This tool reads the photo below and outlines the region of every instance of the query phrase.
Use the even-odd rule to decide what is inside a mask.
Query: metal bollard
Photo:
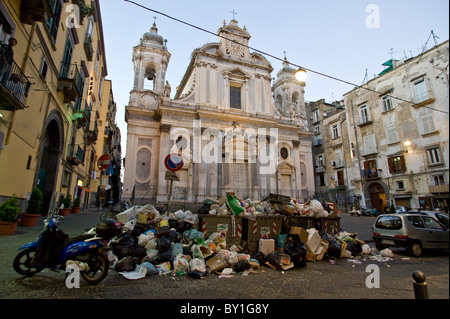
[[[417,270],[413,272],[412,276],[415,281],[413,284],[414,289],[415,299],[429,299],[427,283],[425,282],[426,278],[425,274],[421,271]]]

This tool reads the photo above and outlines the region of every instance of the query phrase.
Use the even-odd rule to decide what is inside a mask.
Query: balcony
[[[97,143],[96,142],[98,137],[98,131],[97,120],[93,121],[94,123],[93,127],[91,129],[91,118],[92,112],[91,110],[87,110],[86,113],[88,120],[85,130],[84,136],[88,145]]]
[[[87,104],[85,100],[84,101],[84,106],[82,106],[83,104],[82,100],[78,99],[73,111],[73,116],[72,118],[75,123],[76,120],[77,128],[80,128],[86,126],[89,120],[87,114]]]
[[[26,101],[31,83],[13,59],[9,58],[7,52],[7,46],[1,43],[0,50],[0,109],[12,111],[20,110],[26,108]],[[12,62],[8,64],[8,60]]]
[[[68,153],[67,160],[71,165],[77,166],[84,163],[84,159],[85,151],[78,145],[76,145],[70,144]]]
[[[53,14],[50,5],[49,0],[22,0],[20,10],[20,18],[23,23],[31,25],[37,22],[45,22],[47,17],[52,17]]]
[[[449,184],[442,184],[440,185],[429,185],[429,192],[432,193],[448,193],[449,191]]]
[[[63,64],[62,66],[60,78],[58,79],[58,83],[57,90],[63,92],[64,96],[64,103],[68,103],[72,101],[76,101],[80,97],[81,97],[84,84],[84,79],[80,75],[77,65],[73,64]]]
[[[87,36],[84,43],[84,47],[87,59],[89,60],[87,61],[93,61],[94,51],[92,44],[92,40],[91,36]]]

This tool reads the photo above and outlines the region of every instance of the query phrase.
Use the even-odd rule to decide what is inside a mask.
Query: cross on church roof
[[[156,24],[156,21],[157,17],[156,16],[152,17],[154,18],[154,24]]]
[[[235,15],[237,15],[237,12],[234,11],[234,9],[231,11],[229,12],[233,14],[233,20],[235,20]]]

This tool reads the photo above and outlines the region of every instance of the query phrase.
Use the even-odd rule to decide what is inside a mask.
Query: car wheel
[[[413,243],[409,248],[410,253],[415,257],[420,257],[422,253],[422,247],[420,242],[417,241]]]

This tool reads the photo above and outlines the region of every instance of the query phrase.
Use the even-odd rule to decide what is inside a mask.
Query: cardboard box
[[[307,261],[315,261],[316,259],[316,255],[308,251],[307,252]]]
[[[316,229],[312,228],[307,230],[308,234],[308,238],[306,244],[305,242],[307,250],[313,253],[315,253],[315,252],[320,244],[321,240],[321,238]]]
[[[309,235],[307,231],[303,228],[302,227],[292,226],[290,229],[289,235],[290,234],[298,234],[302,242],[306,244],[306,243],[308,239],[308,235]]]
[[[273,239],[260,239],[259,242],[259,251],[263,253],[263,254],[267,256],[269,253],[274,251],[275,249],[275,240]]]
[[[315,255],[315,259],[319,261],[323,259],[323,257],[327,251],[329,246],[329,243],[325,240],[322,239],[321,243],[320,244],[314,254]]]
[[[209,268],[210,268],[211,272],[214,272],[219,271],[223,269],[228,266],[228,265],[227,261],[222,258],[218,255],[216,255],[208,260],[206,263]]]

